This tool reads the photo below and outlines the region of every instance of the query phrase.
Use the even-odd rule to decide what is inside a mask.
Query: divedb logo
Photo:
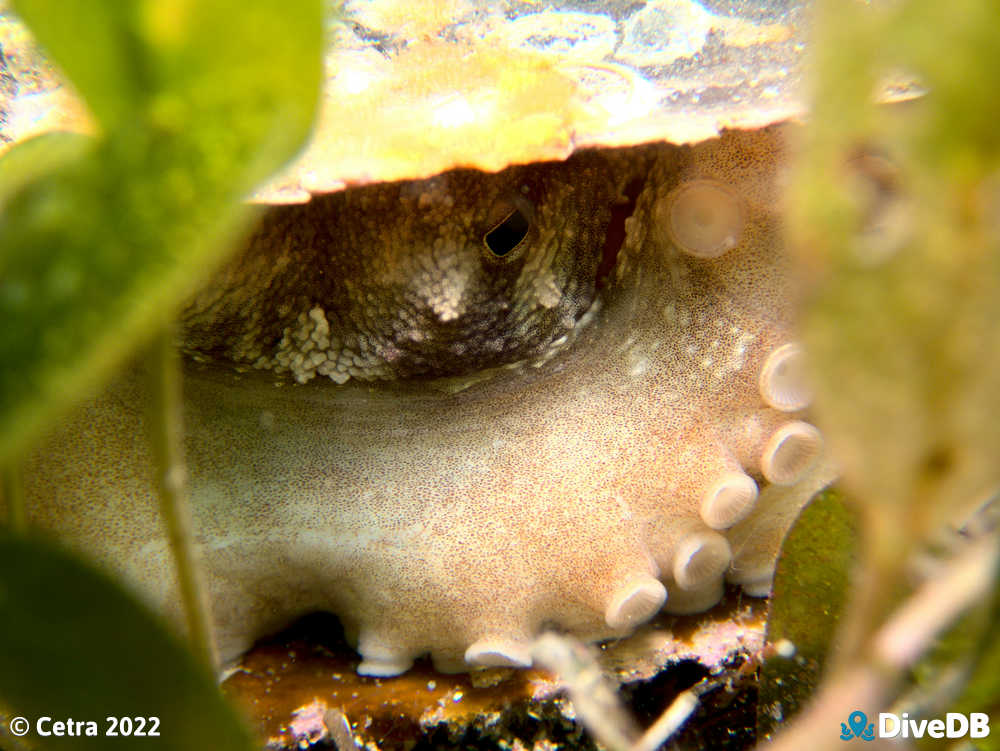
[[[985,713],[947,713],[944,719],[911,719],[908,714],[879,713],[877,723],[869,723],[865,712],[856,710],[850,714],[846,723],[841,723],[841,740],[848,741],[856,738],[866,741],[872,741],[875,737],[884,738],[961,738],[980,739],[990,735],[989,716]]]

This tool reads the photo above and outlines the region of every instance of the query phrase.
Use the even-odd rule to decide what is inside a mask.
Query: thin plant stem
[[[24,534],[27,530],[27,516],[20,467],[15,460],[2,468],[2,495],[7,507],[9,528],[16,534]]]
[[[186,470],[183,448],[183,429],[180,361],[174,344],[172,328],[167,326],[157,337],[153,345],[150,361],[150,383],[152,394],[151,437],[154,469],[156,473],[161,514],[175,562],[176,572],[190,640],[195,654],[214,672],[217,668],[217,657],[210,619],[208,602],[194,547],[187,493]]]
[[[952,557],[945,568],[899,605],[872,635],[868,652],[840,669],[837,675],[828,678],[810,705],[767,748],[771,751],[791,751],[808,747],[814,751],[838,750],[843,744],[839,736],[833,732],[851,711],[859,708],[874,709],[885,707],[894,694],[905,672],[934,645],[935,639],[964,613],[990,595],[1000,553],[1000,541],[993,535],[972,543]]]

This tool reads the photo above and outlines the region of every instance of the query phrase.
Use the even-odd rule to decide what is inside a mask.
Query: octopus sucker
[[[762,451],[761,458],[761,472],[770,482],[780,485],[792,485],[806,474],[821,454],[823,442],[821,432],[814,426],[801,420],[782,425],[769,438]]]
[[[659,612],[701,611],[719,601],[726,579],[766,595],[779,540],[799,505],[830,478],[821,460],[822,436],[802,411],[808,403],[794,343],[795,279],[781,241],[776,185],[786,125],[732,133],[692,146],[662,144],[580,152],[563,162],[517,166],[492,174],[462,169],[424,180],[359,187],[269,212],[244,249],[183,311],[186,449],[195,522],[222,658],[234,661],[258,638],[313,610],[335,612],[361,656],[358,672],[385,677],[404,672],[424,654],[442,671],[531,664],[531,641],[550,626],[589,640],[621,637]],[[35,452],[25,472],[32,519],[121,574],[142,596],[179,622],[175,578],[156,514],[148,450],[137,437],[145,431],[146,382],[130,368]]]
[[[662,583],[649,573],[640,572],[623,583],[613,594],[605,612],[605,621],[610,628],[617,630],[626,629],[647,621],[660,610],[667,598],[667,593]]]
[[[790,342],[779,346],[768,355],[761,370],[759,381],[761,397],[767,405],[782,411],[793,412],[802,410],[809,406],[812,399],[804,369],[804,353],[801,345],[795,342]]]
[[[517,641],[507,638],[492,639],[486,638],[477,641],[468,647],[464,655],[465,662],[470,666],[485,667],[530,667],[533,662],[530,649],[530,641]]]
[[[700,513],[706,524],[715,529],[727,528],[743,518],[752,510],[758,495],[757,483],[741,469],[720,475],[704,492]]]
[[[674,554],[673,577],[679,588],[686,591],[697,590],[720,581],[732,560],[732,552],[729,544],[725,537],[718,533],[709,531],[700,531],[684,538]]]
[[[359,674],[374,677],[390,677],[404,673],[412,667],[416,655],[409,651],[395,649],[379,642],[377,635],[362,634],[357,643],[357,649],[362,658],[356,669]]]

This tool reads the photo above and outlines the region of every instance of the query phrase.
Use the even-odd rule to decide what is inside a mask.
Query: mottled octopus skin
[[[186,350],[195,354],[294,375],[300,383],[322,375],[337,381],[455,376],[542,355],[552,341],[571,331],[593,300],[595,280],[624,164],[601,152],[582,152],[563,165],[544,164],[513,167],[491,177],[472,170],[455,170],[427,180],[373,185],[315,198],[307,205],[276,208],[265,218],[243,252],[187,307],[184,316]],[[491,253],[482,239],[512,213],[529,221],[525,238],[505,255]],[[637,152],[629,163],[635,171],[646,161]]]
[[[531,638],[552,625],[591,641],[625,634],[665,606],[676,613],[704,609],[719,600],[724,576],[765,594],[776,547],[791,512],[768,510],[783,495],[796,507],[815,487],[820,435],[803,420],[799,384],[766,398],[771,373],[789,370],[771,354],[792,351],[796,285],[779,234],[781,127],[731,134],[691,147],[659,145],[556,166],[555,193],[587,215],[564,222],[587,236],[568,260],[557,252],[530,270],[534,277],[574,262],[574,279],[594,279],[612,223],[607,204],[628,185],[639,190],[616,263],[591,304],[584,284],[554,318],[535,292],[524,296],[527,348],[512,344],[484,375],[444,348],[402,355],[403,373],[459,377],[384,380],[393,373],[361,367],[343,387],[321,377],[295,384],[272,354],[296,340],[273,329],[252,348],[260,370],[193,362],[186,368],[185,415],[191,496],[221,654],[226,661],[238,657],[255,639],[314,609],[336,612],[363,658],[359,671],[382,676],[402,672],[423,653],[445,672],[486,664],[531,664]],[[31,519],[123,575],[151,602],[180,622],[170,559],[158,522],[145,440],[145,383],[131,370],[85,407],[30,460],[26,472]],[[250,324],[245,300],[227,303],[252,268],[265,276],[264,290],[289,280],[252,263],[223,275],[216,292],[206,292],[187,310],[188,350],[241,360],[228,343]],[[733,194],[742,227],[708,258],[688,254],[675,241],[691,228],[668,226],[679,186],[705,180]],[[288,329],[314,306],[350,311],[350,302],[313,299],[306,293],[282,311]],[[458,207],[480,218],[467,225],[478,254],[486,215],[471,188]],[[536,195],[531,237],[543,236],[556,216]],[[729,488],[739,504],[706,503],[707,490]],[[216,317],[227,337],[213,339],[204,317]],[[751,515],[753,483],[764,489]],[[511,173],[479,178],[494,186]],[[766,487],[765,473],[786,485]],[[576,182],[575,198],[559,192]]]

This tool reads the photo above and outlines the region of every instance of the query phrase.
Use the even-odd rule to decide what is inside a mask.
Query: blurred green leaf
[[[0,159],[0,208],[13,195],[35,181],[58,170],[66,164],[81,158],[94,144],[93,139],[79,134],[62,132],[50,132],[32,138],[16,145]]]
[[[137,343],[151,335],[222,258],[248,216],[241,197],[295,153],[309,133],[321,85],[322,0],[147,0],[126,3],[53,0],[20,0],[15,8],[87,99],[103,133],[91,148],[69,155],[61,168],[15,190],[7,181],[20,170],[6,168],[10,159],[24,161],[17,148],[0,160],[0,196],[6,196],[0,226],[0,459],[18,452],[64,409],[98,384]]]
[[[860,572],[838,642],[837,659],[844,665],[866,665],[869,640],[889,615],[914,555],[943,528],[960,523],[1000,482],[1000,348],[996,340],[1000,315],[1000,142],[994,116],[983,100],[1000,87],[1000,67],[987,42],[994,30],[995,3],[979,0],[860,3],[818,0],[815,8],[809,125],[803,129],[787,195],[790,247],[800,255],[809,280],[801,324],[802,338],[809,352],[815,395],[812,411],[842,472],[840,484],[855,500],[864,525]],[[911,101],[889,105],[879,99],[904,90],[923,94]]]
[[[187,649],[169,633],[154,615],[139,605],[115,581],[43,539],[14,538],[0,532],[0,618],[5,636],[0,641],[0,704],[13,715],[28,718],[33,729],[25,739],[32,747],[57,749],[156,748],[192,751],[199,749],[246,751],[257,747],[249,731],[219,692],[213,676],[197,663]],[[40,716],[97,722],[98,737],[39,737],[34,732]],[[159,717],[159,738],[105,738],[109,717]]]
[[[795,646],[795,655],[789,658],[778,656],[768,659],[762,666],[759,683],[758,718],[758,738],[762,738],[776,726],[793,715],[812,695],[819,681],[841,615],[848,600],[857,546],[856,518],[845,505],[837,491],[829,489],[819,494],[805,507],[784,541],[777,566],[765,641],[771,645],[785,639]]]
[[[1000,67],[990,45],[995,36],[996,4],[979,0],[917,0],[905,3],[818,3],[812,111],[790,193],[789,221],[795,243],[815,275],[803,324],[817,392],[815,413],[844,469],[844,483],[862,502],[885,561],[894,558],[942,524],[953,521],[1000,481],[1000,420],[1000,353],[996,335],[1000,305],[1000,132],[984,97],[1000,88]],[[921,99],[897,106],[878,105],[872,98],[887,82],[914,78],[929,90]]]
[[[142,42],[137,32],[135,18],[143,3],[122,3],[112,12],[108,12],[97,3],[88,3],[83,0],[66,0],[61,4],[62,13],[49,2],[18,2],[14,1],[16,9],[50,53],[54,61],[66,70],[100,122],[112,127],[128,118],[141,115],[139,109],[145,86],[152,83],[148,78],[147,56],[141,50]]]

